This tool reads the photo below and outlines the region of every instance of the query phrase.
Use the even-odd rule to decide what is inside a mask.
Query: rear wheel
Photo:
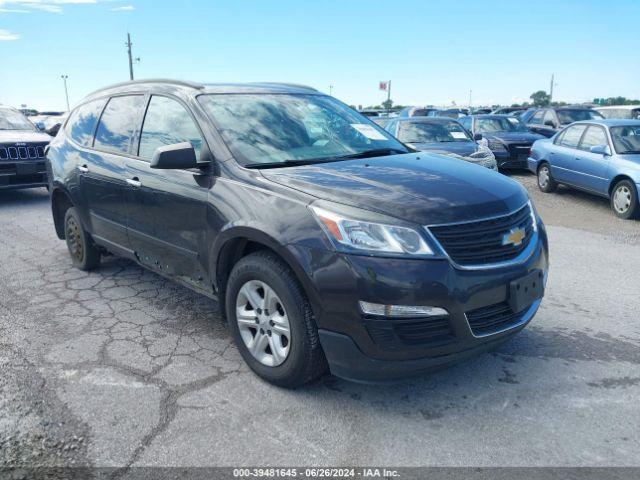
[[[543,163],[538,169],[537,175],[538,185],[541,191],[547,193],[551,193],[557,190],[558,185],[556,181],[554,180],[548,163]]]
[[[258,375],[268,381],[279,386],[293,388],[309,382],[321,376],[328,368],[320,343],[311,307],[299,283],[287,265],[270,252],[256,252],[241,259],[234,267],[229,278],[226,291],[226,313],[232,335],[246,363]]]
[[[97,267],[100,261],[100,253],[94,244],[89,234],[84,230],[78,214],[75,208],[71,207],[66,210],[64,223],[65,229],[65,240],[74,265],[79,269],[87,271]]]
[[[612,191],[611,198],[611,207],[615,215],[623,219],[631,219],[636,217],[639,211],[638,200],[638,194],[635,185],[630,180],[622,180],[615,185]]]

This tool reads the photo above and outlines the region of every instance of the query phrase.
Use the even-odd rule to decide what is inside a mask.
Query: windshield
[[[475,131],[479,133],[506,132],[526,132],[527,130],[524,124],[514,117],[505,117],[501,118],[477,118],[476,120]]]
[[[304,163],[338,160],[342,157],[353,157],[375,151],[384,156],[384,149],[394,153],[408,153],[407,148],[378,126],[334,98],[322,95],[270,94],[206,94],[198,97],[211,119],[217,127],[234,156],[245,166]]]
[[[398,139],[406,143],[422,143],[445,142],[465,142],[471,140],[469,136],[457,122],[439,123],[417,122],[401,122],[398,134]]]
[[[36,129],[33,124],[27,120],[27,118],[21,113],[17,111],[8,109],[0,109],[0,130],[28,130],[32,131]]]
[[[556,112],[559,120],[562,125],[569,124],[577,121],[581,121],[597,119],[603,119],[604,117],[598,112],[594,110],[584,109],[578,109],[574,110],[557,110]]]
[[[640,154],[640,126],[619,126],[610,128],[611,137],[612,137],[615,149],[618,154]]]

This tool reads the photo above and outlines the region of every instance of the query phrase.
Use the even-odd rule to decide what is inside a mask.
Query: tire
[[[69,207],[65,213],[64,224],[65,240],[74,266],[84,271],[88,271],[97,267],[100,262],[100,253],[93,242],[90,236],[85,230],[78,214],[74,207]]]
[[[311,306],[296,278],[287,265],[272,253],[263,251],[250,254],[243,258],[234,266],[228,280],[226,291],[226,314],[232,336],[244,360],[256,374],[267,381],[280,387],[293,388],[306,384],[322,376],[327,370],[327,363],[320,342]],[[284,332],[289,329],[288,337]]]
[[[550,167],[547,162],[543,162],[538,169],[537,174],[537,182],[540,190],[545,193],[551,193],[556,191],[558,187],[558,183],[554,179],[551,173]]]
[[[610,199],[611,207],[613,212],[618,218],[625,219],[632,219],[636,217],[640,210],[638,203],[638,193],[635,184],[628,180],[621,180],[613,187]]]

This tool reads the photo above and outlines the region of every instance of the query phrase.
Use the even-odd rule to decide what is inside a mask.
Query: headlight
[[[536,232],[538,231],[538,225],[536,212],[532,202],[529,199],[528,206],[529,204],[530,214],[532,219],[533,231]]]
[[[369,253],[402,254],[424,256],[432,256],[433,252],[418,231],[412,228],[368,222],[347,218],[339,214],[325,210],[319,207],[311,206],[310,208],[337,250],[361,253]]]

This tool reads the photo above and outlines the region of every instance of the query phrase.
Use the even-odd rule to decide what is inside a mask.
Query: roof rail
[[[123,86],[132,85],[151,83],[166,83],[174,85],[188,87],[198,89],[203,89],[204,85],[200,83],[171,79],[167,79],[157,78],[155,79],[148,79],[134,80],[116,83],[93,91],[90,95],[103,91]]]
[[[285,82],[251,82],[248,84],[255,85],[265,85],[282,86],[298,88],[310,90],[314,91],[318,91],[316,88],[302,84],[293,83]]]

